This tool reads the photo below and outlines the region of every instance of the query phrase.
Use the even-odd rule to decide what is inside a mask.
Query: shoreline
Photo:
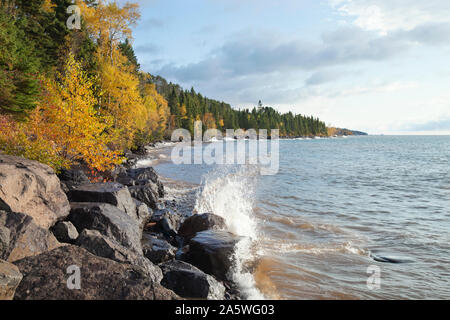
[[[186,188],[187,184],[164,177],[160,177],[152,167],[135,165],[149,155],[132,155],[127,163],[107,173],[112,182],[91,183],[81,169],[64,170],[57,176],[48,166],[27,159],[0,154],[0,179],[3,187],[0,199],[0,275],[11,280],[6,284],[0,283],[0,298],[22,300],[60,299],[64,300],[143,299],[177,299],[240,300],[242,296],[236,285],[227,275],[232,265],[234,248],[239,238],[225,230],[225,220],[211,213],[193,214],[196,188]],[[70,265],[80,268],[83,286],[80,290],[72,290],[64,285],[66,270]],[[153,149],[150,154],[159,156],[171,148]],[[100,263],[107,272],[99,275],[97,270],[90,268]],[[124,272],[123,268],[132,268],[138,276],[129,284],[133,273]],[[16,183],[23,184],[22,193],[15,192],[12,186]],[[49,281],[36,283],[34,279],[50,279]],[[116,287],[107,286],[108,281],[115,283]],[[27,184],[30,178],[38,183]],[[19,178],[27,175],[28,180]]]

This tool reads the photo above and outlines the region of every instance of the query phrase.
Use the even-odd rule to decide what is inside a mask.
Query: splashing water
[[[246,262],[250,261],[256,258],[254,253],[251,248],[253,241],[258,239],[257,224],[253,216],[253,202],[256,183],[257,169],[251,166],[242,166],[238,168],[221,167],[216,170],[211,172],[204,177],[203,187],[197,196],[195,208],[194,212],[201,213],[210,212],[222,217],[226,223],[228,231],[240,236],[244,237],[236,246],[234,257],[234,265],[231,271],[232,280],[239,286],[239,288],[246,299],[264,299],[264,297],[255,286],[255,281],[253,275],[245,267]]]

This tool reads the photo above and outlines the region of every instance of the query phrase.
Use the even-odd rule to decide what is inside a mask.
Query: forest
[[[201,120],[205,128],[230,129],[280,129],[280,135],[286,137],[299,136],[328,135],[327,126],[318,119],[290,113],[282,114],[260,102],[252,110],[234,108],[229,104],[204,97],[193,89],[186,90],[175,84],[169,83],[162,77],[149,74],[141,69],[132,46],[133,40],[132,28],[138,23],[140,16],[138,3],[128,3],[121,5],[114,1],[98,0],[75,1],[81,17],[79,28],[69,28],[67,22],[71,15],[66,11],[74,2],[70,0],[0,0],[0,151],[7,154],[16,155],[46,163],[58,171],[78,163],[83,163],[93,170],[102,171],[110,169],[123,161],[125,152],[138,149],[156,140],[168,139],[175,128],[183,128],[193,131],[194,121]]]

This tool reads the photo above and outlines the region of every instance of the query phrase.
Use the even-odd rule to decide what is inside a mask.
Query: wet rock
[[[218,230],[225,229],[226,225],[225,220],[221,217],[211,213],[207,213],[203,214],[195,214],[184,221],[181,225],[178,231],[178,234],[187,240],[189,240],[194,237],[197,232],[199,232],[213,229]]]
[[[17,287],[22,279],[22,275],[19,270],[16,266],[6,261],[0,260],[0,300],[12,300],[14,296]]]
[[[75,187],[75,188],[68,193],[69,200],[72,202],[82,202],[105,203],[110,204],[125,212],[131,217],[136,218],[136,206],[127,187],[117,183],[98,183],[94,184],[88,184]]]
[[[63,222],[58,222],[52,229],[53,233],[57,239],[59,241],[65,243],[74,243],[77,238],[78,238],[79,234],[77,230],[74,225],[70,222],[69,221],[65,221]]]
[[[76,246],[68,245],[42,254],[38,256],[26,258],[15,263],[23,275],[23,279],[17,288],[15,298],[17,300],[165,300],[180,299],[177,295],[154,281],[145,270],[137,266],[119,263],[108,259],[95,256],[84,249]],[[81,286],[80,290],[68,288],[67,283],[72,283],[70,277],[74,272],[68,274],[68,266],[76,266],[80,267]]]
[[[162,277],[161,270],[142,255],[122,246],[114,240],[107,237],[98,231],[85,229],[80,235],[76,243],[79,246],[86,249],[91,253],[97,256],[106,258],[123,263],[127,263],[141,267],[151,276],[152,280],[158,283],[161,281]]]
[[[181,259],[192,264],[208,274],[213,275],[220,280],[227,280],[227,276],[228,272],[232,266],[233,260],[233,256],[236,245],[242,238],[225,231],[212,230],[198,232],[196,236],[189,241],[189,251],[185,254],[181,256]]]
[[[2,228],[8,229],[9,237],[9,243],[6,249],[4,248],[1,254],[0,259],[6,260],[12,262],[29,256],[33,256],[61,246],[61,245],[50,231],[39,226],[34,223],[34,219],[27,215],[20,213],[8,212],[0,210],[0,225]]]
[[[31,217],[36,225],[45,229],[49,229],[56,221],[64,219],[69,213],[70,207],[66,195],[61,188],[59,179],[51,168],[38,162],[16,157],[4,155],[0,155],[0,210],[4,210],[10,212],[19,212]]]
[[[132,218],[124,212],[120,210],[116,207],[106,203],[71,203],[72,208],[68,219],[77,229],[80,234],[85,229],[100,231],[98,232],[116,241],[123,246],[137,252],[142,252],[141,242],[142,234],[142,230],[136,220]]]
[[[155,236],[148,235],[144,235],[143,248],[143,252],[144,256],[154,263],[157,264],[167,261],[172,260],[175,256],[178,249],[165,240],[159,239]]]
[[[211,276],[206,274],[197,268],[185,262],[173,260],[160,265],[163,273],[163,279],[160,283],[165,287],[172,290],[182,297],[187,298],[217,300],[224,300],[225,287],[219,282]]]

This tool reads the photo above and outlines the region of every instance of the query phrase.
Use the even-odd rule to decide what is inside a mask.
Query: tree
[[[98,116],[94,108],[95,100],[92,91],[92,82],[81,68],[81,64],[75,61],[74,56],[70,54],[63,74],[59,75],[60,82],[50,79],[42,79],[42,94],[41,101],[36,108],[30,114],[28,121],[24,123],[18,123],[5,116],[0,118],[0,148],[6,153],[21,156],[48,164],[56,170],[69,167],[73,164],[82,161],[92,168],[101,171],[108,169],[122,161],[117,152],[110,151],[107,146],[109,140],[105,133],[107,126],[102,118]]]
[[[26,41],[24,32],[17,27],[16,23],[12,17],[7,15],[3,10],[0,10],[0,47],[0,112],[13,113],[20,116],[24,116],[27,111],[31,110],[36,106],[38,90],[38,82],[36,74],[39,68],[39,61],[33,54],[33,44]]]

